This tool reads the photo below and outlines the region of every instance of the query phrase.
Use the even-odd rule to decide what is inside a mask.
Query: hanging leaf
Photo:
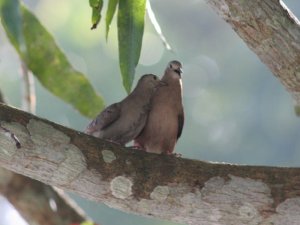
[[[122,76],[123,80],[123,85],[128,93],[130,92],[135,73],[135,69],[138,63],[140,56],[144,27],[145,6],[146,0],[122,0],[119,2],[118,19],[118,31],[119,53],[119,63]]]
[[[89,3],[92,8],[92,25],[91,29],[96,29],[101,19],[101,12],[103,5],[103,0],[89,0]]]
[[[20,7],[19,0],[0,0],[1,18],[3,24],[7,29],[7,33],[9,36],[9,38],[13,44],[13,45],[18,47],[18,51],[22,51],[24,52],[26,51],[22,29],[22,21]]]
[[[95,6],[95,8],[99,7],[100,3],[100,0],[89,0],[89,3],[90,7],[94,8]]]
[[[53,38],[40,23],[35,16],[24,7],[20,6],[20,12],[22,32],[27,52],[26,54],[20,50],[20,42],[18,41],[19,35],[15,28],[14,29],[15,23],[10,20],[10,15],[6,16],[2,13],[6,10],[5,5],[12,0],[1,0],[1,21],[11,42],[16,49],[20,56],[26,63],[28,67],[45,88],[65,101],[71,104],[84,115],[90,117],[94,117],[104,106],[103,100],[95,91],[84,75],[74,69],[68,61],[66,57],[56,44]]]
[[[117,5],[119,1],[117,0],[109,0],[108,6],[106,14],[106,39],[107,41],[110,25],[116,10]]]

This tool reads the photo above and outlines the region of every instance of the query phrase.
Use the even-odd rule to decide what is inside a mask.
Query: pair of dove
[[[111,105],[104,109],[87,127],[85,132],[96,137],[112,141],[124,145],[134,139],[134,146],[145,151],[161,154],[172,154],[176,143],[182,132],[184,121],[184,114],[182,102],[182,84],[181,80],[182,66],[180,62],[174,60],[169,62],[161,81],[156,75],[150,74],[143,75],[139,80],[135,88],[126,98],[119,102]]]

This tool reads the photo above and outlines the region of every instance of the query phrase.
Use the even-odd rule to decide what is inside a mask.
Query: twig
[[[32,74],[30,71],[29,72],[26,64],[22,59],[21,61],[22,74],[23,82],[23,93],[22,98],[23,96],[22,104],[22,108],[27,111],[34,114],[35,113],[36,105],[36,100],[34,83],[34,79]]]
[[[171,46],[170,46],[162,32],[162,31],[159,24],[151,7],[150,1],[148,0],[146,3],[146,7],[149,18],[155,30],[161,39],[163,43],[167,50],[171,50],[172,52],[172,50]]]

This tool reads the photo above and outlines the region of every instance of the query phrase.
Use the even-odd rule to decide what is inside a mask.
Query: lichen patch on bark
[[[111,151],[109,150],[103,150],[101,151],[103,158],[104,162],[109,163],[113,162],[116,158],[115,154]]]
[[[157,186],[150,195],[150,198],[154,200],[161,201],[163,201],[168,197],[169,193],[169,188],[166,186]]]
[[[125,199],[132,195],[132,186],[133,184],[131,180],[123,176],[117,176],[111,181],[110,186],[111,192],[114,197],[122,199]]]
[[[267,217],[265,224],[282,225],[282,224],[287,225],[298,225],[300,220],[300,213],[299,215],[300,209],[300,197],[295,197],[297,198],[290,198],[279,204],[276,208],[276,214],[271,215],[268,219]]]
[[[52,126],[41,121],[33,119],[30,119],[30,120],[27,125],[27,128],[30,133],[31,137],[32,140],[37,144],[42,145],[40,146],[45,146],[49,144],[52,144],[54,140],[58,145],[58,143],[62,144],[66,144],[70,142],[70,137],[65,134],[62,132],[56,129]]]

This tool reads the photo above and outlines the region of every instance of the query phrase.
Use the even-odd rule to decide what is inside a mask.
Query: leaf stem
[[[35,92],[34,79],[32,74],[28,69],[26,64],[22,59],[21,61],[21,66],[22,74],[21,72],[22,80],[22,91],[23,89],[22,98],[22,108],[27,111],[31,113],[35,114],[36,106],[36,96]]]

